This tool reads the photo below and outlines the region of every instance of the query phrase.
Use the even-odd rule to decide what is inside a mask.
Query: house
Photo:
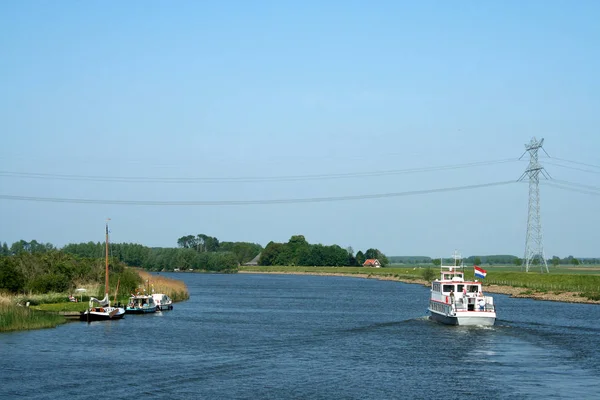
[[[363,264],[364,267],[369,267],[380,268],[381,266],[381,265],[378,259],[367,259]]]
[[[260,259],[261,253],[260,253],[250,261],[246,263],[242,264],[245,266],[257,266]]]

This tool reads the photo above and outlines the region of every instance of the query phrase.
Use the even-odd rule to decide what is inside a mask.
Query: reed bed
[[[175,302],[181,301],[189,299],[189,292],[187,287],[184,282],[158,275],[154,275],[143,270],[136,270],[145,283],[147,289],[148,291],[148,286],[151,293],[153,287],[154,293],[163,293],[169,296]]]
[[[58,325],[67,322],[65,318],[59,314],[39,311],[26,307],[14,304],[4,302],[4,299],[0,304],[0,332],[16,331],[46,328],[52,328]]]

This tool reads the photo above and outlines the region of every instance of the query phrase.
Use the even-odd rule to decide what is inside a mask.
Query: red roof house
[[[371,267],[380,268],[381,266],[380,261],[379,263],[378,259],[367,259],[363,264],[364,267]]]

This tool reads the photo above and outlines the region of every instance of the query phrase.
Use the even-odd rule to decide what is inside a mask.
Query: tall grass
[[[189,294],[188,289],[184,282],[158,275],[154,275],[143,270],[138,270],[138,273],[141,277],[146,285],[150,287],[150,293],[154,288],[154,293],[163,293],[169,296],[175,302],[189,299]]]
[[[55,313],[51,313],[34,310],[27,307],[20,306],[13,304],[2,302],[0,305],[0,332],[37,329],[46,328],[52,328],[67,321],[64,317]]]

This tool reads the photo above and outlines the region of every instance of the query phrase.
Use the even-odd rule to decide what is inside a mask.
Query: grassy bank
[[[544,293],[555,294],[556,301],[573,301],[573,297],[580,297],[591,302],[600,301],[600,268],[594,267],[563,268],[552,270],[551,273],[529,272],[518,271],[518,267],[493,266],[495,267],[486,267],[488,273],[486,278],[482,281],[484,286],[498,293],[512,294],[516,291],[501,288],[522,288],[518,292],[522,297],[541,298]],[[423,279],[424,273],[429,267],[433,274],[434,279],[438,277],[438,267],[417,266],[409,267],[366,268],[362,267],[308,267],[286,266],[244,266],[239,268],[241,272],[318,274],[331,275],[344,275],[396,280],[406,282],[429,284]],[[465,267],[465,279],[474,279],[472,267]],[[562,296],[563,300],[559,300],[559,294],[568,293],[570,297]]]
[[[66,318],[58,313],[65,312],[81,312],[88,308],[89,295],[76,295],[78,302],[72,302],[68,300],[70,293],[48,293],[44,294],[23,296],[23,295],[16,296],[0,295],[0,332],[15,331],[56,327],[57,325],[67,322]],[[166,293],[176,302],[189,299],[189,293],[185,284],[181,281],[151,274],[139,269],[135,269],[142,279],[154,288],[154,293]],[[86,293],[98,293],[100,288],[98,284],[82,285],[78,287],[86,287]],[[116,301],[124,304],[128,301],[128,297],[119,296]],[[29,302],[29,307],[25,306]]]
[[[26,307],[20,306],[13,304],[8,304],[2,303],[0,306],[0,332],[27,330],[47,328],[52,328],[58,325],[66,322],[66,319],[62,316],[55,313],[39,311]]]

